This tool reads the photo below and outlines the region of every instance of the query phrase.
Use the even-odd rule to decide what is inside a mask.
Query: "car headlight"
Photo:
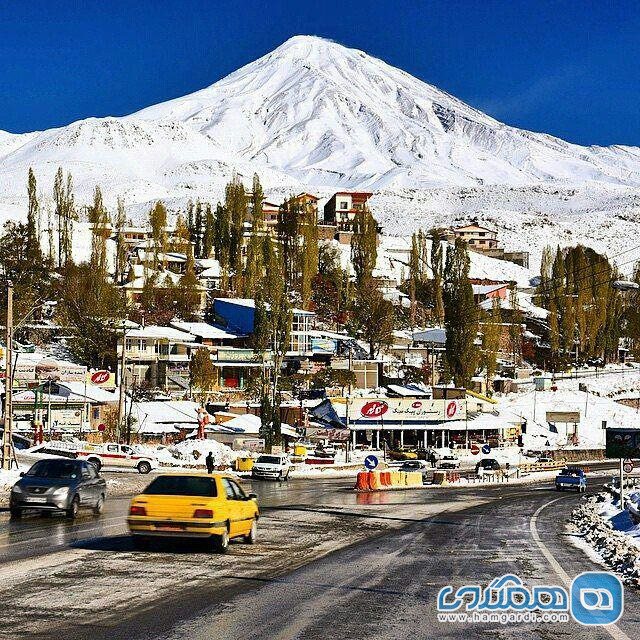
[[[57,489],[52,493],[52,497],[57,498],[63,498],[67,496],[69,492],[69,487],[61,487]]]
[[[18,485],[17,484],[12,487],[12,493],[22,493],[22,488]]]

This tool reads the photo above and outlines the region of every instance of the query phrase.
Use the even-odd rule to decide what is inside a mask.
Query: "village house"
[[[324,223],[337,225],[339,231],[353,232],[354,221],[359,213],[365,210],[368,200],[373,194],[370,192],[337,192],[330,198],[324,206]]]

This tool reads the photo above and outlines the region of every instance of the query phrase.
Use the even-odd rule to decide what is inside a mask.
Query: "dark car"
[[[106,482],[99,475],[95,467],[86,461],[62,459],[49,459],[36,462],[11,489],[10,512],[12,518],[20,518],[24,510],[33,509],[43,512],[64,511],[68,518],[76,518],[80,507],[90,507],[96,515],[102,512],[106,495]]]
[[[496,471],[501,469],[499,462],[495,459],[490,458],[486,458],[479,461],[476,465],[475,470],[477,474],[481,468],[484,471]]]

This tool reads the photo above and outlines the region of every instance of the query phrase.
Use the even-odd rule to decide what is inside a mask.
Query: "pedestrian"
[[[209,452],[206,457],[205,462],[208,474],[212,474],[214,469],[214,459],[212,451],[209,451]]]
[[[434,451],[432,450],[429,457],[430,463],[431,463],[431,467],[434,468],[436,467],[436,456]]]

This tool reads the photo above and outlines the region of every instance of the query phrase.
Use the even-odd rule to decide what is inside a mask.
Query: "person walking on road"
[[[434,468],[436,467],[436,456],[434,451],[431,451],[430,455],[429,456],[429,460],[431,464],[431,467]]]
[[[212,451],[209,451],[209,452],[206,457],[205,462],[208,474],[212,474],[214,469],[214,459]]]

